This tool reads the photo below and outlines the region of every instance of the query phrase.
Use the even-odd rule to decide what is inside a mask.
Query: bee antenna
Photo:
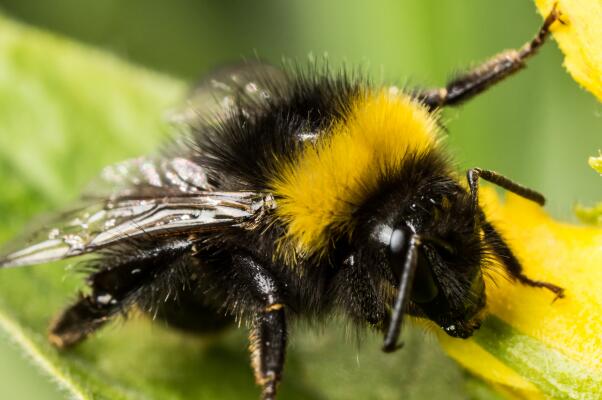
[[[405,260],[400,280],[399,289],[385,337],[382,349],[385,352],[392,352],[402,347],[403,343],[398,344],[398,340],[402,327],[404,313],[409,300],[413,282],[418,263],[418,248],[421,242],[419,236],[415,234],[409,238],[408,250],[405,254]]]

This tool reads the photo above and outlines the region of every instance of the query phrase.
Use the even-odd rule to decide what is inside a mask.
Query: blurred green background
[[[159,1],[152,0],[104,1],[58,0],[52,2],[29,0],[0,0],[0,10],[12,18],[103,49],[133,63],[192,82],[214,67],[255,55],[277,64],[282,57],[304,60],[309,54],[328,55],[331,64],[362,65],[375,79],[393,83],[432,86],[442,85],[451,74],[504,49],[519,46],[536,32],[542,22],[530,0],[509,0],[502,2],[485,2],[477,0],[308,1],[199,1],[185,0]],[[573,221],[572,207],[576,202],[591,203],[602,198],[600,178],[587,167],[586,159],[602,147],[602,108],[593,96],[581,90],[561,67],[562,56],[554,43],[549,43],[524,71],[461,108],[446,111],[444,119],[450,135],[448,143],[462,168],[478,166],[499,171],[545,193],[549,199],[548,210],[557,217]],[[63,396],[2,339],[0,343],[0,399],[57,399]]]

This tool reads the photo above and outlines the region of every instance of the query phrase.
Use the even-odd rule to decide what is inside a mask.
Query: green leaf
[[[78,191],[105,164],[153,151],[171,129],[164,120],[165,111],[177,103],[185,93],[185,83],[126,64],[111,56],[17,24],[0,16],[0,181],[3,193],[0,199],[0,239],[5,240],[18,232],[29,218],[40,212],[53,210],[76,198]],[[81,286],[82,277],[66,268],[67,262],[0,271],[0,328],[73,399],[230,399],[255,398],[259,395],[251,373],[244,329],[232,329],[218,337],[207,338],[184,335],[144,316],[112,324],[71,352],[59,352],[47,343],[45,331],[48,322],[74,295]],[[294,324],[281,397],[289,399],[383,399],[466,398],[461,370],[441,353],[435,339],[413,330],[405,334],[406,348],[392,357],[380,353],[380,337],[368,333],[360,348],[351,340],[346,340],[345,329],[338,320],[326,322],[323,329]]]

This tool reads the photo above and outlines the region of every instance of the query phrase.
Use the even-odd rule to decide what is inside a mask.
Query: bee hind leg
[[[100,328],[111,319],[116,312],[115,306],[108,307],[100,303],[91,297],[80,294],[78,300],[59,314],[50,325],[48,334],[48,338],[51,344],[60,349],[66,349],[74,346],[82,341],[88,336]]]
[[[50,326],[49,339],[51,343],[60,348],[68,348],[80,342],[117,315],[126,313],[133,305],[142,303],[145,298],[151,303],[147,309],[151,309],[155,299],[166,298],[172,287],[189,287],[195,283],[189,279],[193,269],[197,267],[196,261],[190,254],[191,243],[183,240],[168,240],[162,241],[128,242],[112,249],[87,265],[93,272],[87,277],[86,282],[90,289],[90,294],[82,295],[69,307],[60,314]]]

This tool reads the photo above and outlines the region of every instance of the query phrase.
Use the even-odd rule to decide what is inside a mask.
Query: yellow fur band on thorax
[[[353,102],[344,121],[334,121],[326,132],[322,133],[317,141],[307,144],[297,160],[283,164],[272,181],[272,188],[277,201],[276,211],[278,218],[286,224],[287,234],[279,249],[287,256],[298,254],[323,254],[328,248],[331,238],[343,234],[351,235],[355,224],[353,213],[372,194],[377,190],[382,175],[402,168],[406,155],[423,151],[436,144],[438,135],[436,120],[425,107],[406,95],[383,90],[375,93],[363,93]]]

